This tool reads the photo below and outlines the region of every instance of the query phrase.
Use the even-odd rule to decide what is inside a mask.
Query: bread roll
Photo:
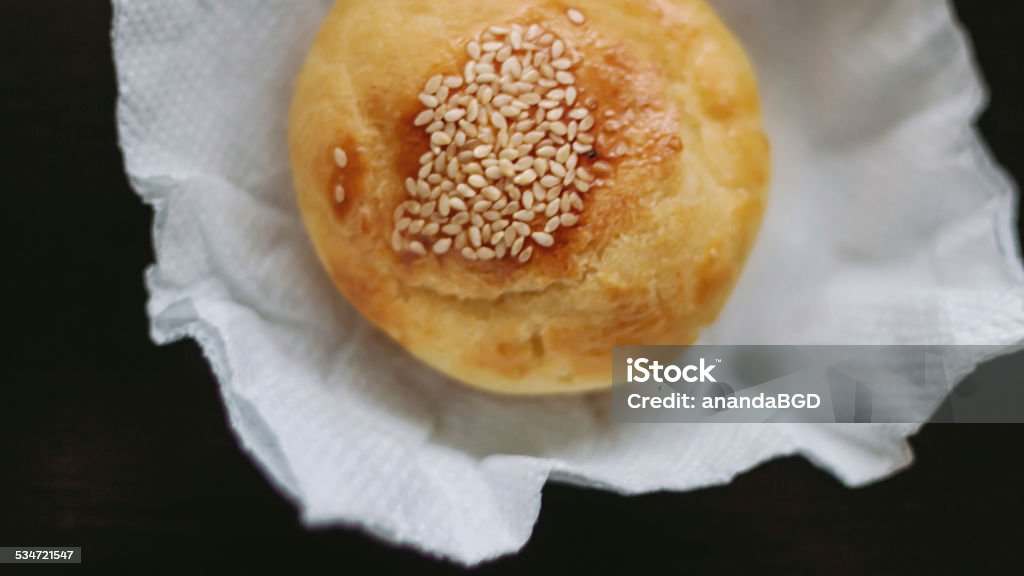
[[[615,345],[691,343],[717,315],[737,279],[761,223],[769,177],[769,146],[762,129],[755,76],[739,44],[702,0],[598,0],[570,3],[542,0],[345,0],[334,5],[315,41],[297,83],[290,119],[289,144],[295,188],[305,224],[322,264],[341,293],[373,323],[425,363],[469,385],[505,394],[569,393],[605,388],[611,384],[611,352]]]

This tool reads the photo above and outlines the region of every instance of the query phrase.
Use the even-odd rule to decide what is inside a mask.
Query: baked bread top
[[[426,363],[468,384],[502,393],[533,394],[590,390],[611,385],[611,350],[615,344],[689,344],[718,313],[737,278],[760,225],[769,177],[769,146],[762,130],[755,77],[741,47],[703,0],[494,1],[347,0],[336,4],[317,36],[297,83],[290,120],[289,144],[296,192],[309,235],[334,284],[366,317]]]

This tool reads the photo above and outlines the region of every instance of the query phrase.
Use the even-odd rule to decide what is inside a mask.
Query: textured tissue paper
[[[719,485],[771,458],[799,453],[853,487],[876,481],[910,464],[912,425],[617,425],[609,422],[605,395],[541,400],[504,399],[468,390],[419,365],[365,322],[335,291],[313,254],[293,198],[286,144],[286,125],[293,81],[330,2],[115,0],[114,47],[119,80],[118,122],[128,175],[141,198],[155,208],[156,263],[146,272],[152,337],[160,344],[191,336],[200,342],[216,373],[234,430],[245,448],[311,525],[355,525],[385,539],[469,565],[518,550],[529,537],[539,512],[541,490],[548,480],[631,494]],[[1014,229],[1016,194],[971,127],[986,98],[966,40],[949,5],[941,0],[799,0],[777,1],[718,0],[712,2],[744,42],[758,70],[774,157],[772,196],[762,235],[730,304],[702,340],[708,343],[904,343],[1001,345],[1007,352],[1024,342],[1024,281]]]

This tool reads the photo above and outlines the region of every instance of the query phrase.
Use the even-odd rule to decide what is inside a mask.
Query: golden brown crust
[[[369,319],[425,362],[467,383],[494,391],[519,394],[579,391],[609,386],[612,346],[622,344],[680,344],[694,341],[701,327],[713,321],[735,283],[761,222],[769,173],[769,146],[762,131],[756,83],[746,56],[726,28],[702,0],[608,0],[577,3],[588,20],[578,27],[565,18],[566,3],[540,0],[499,0],[483,3],[466,0],[348,0],[335,5],[318,36],[298,81],[290,121],[290,149],[296,190],[303,216],[320,258],[340,291]],[[582,97],[597,100],[598,158],[613,165],[612,175],[588,194],[580,226],[558,232],[555,247],[537,253],[525,266],[512,261],[470,262],[454,254],[420,257],[396,254],[390,247],[393,208],[405,199],[404,179],[416,172],[419,157],[427,148],[426,136],[411,122],[420,109],[416,96],[433,74],[458,74],[465,61],[465,43],[492,24],[542,22],[584,56],[577,75]],[[337,169],[331,151],[340,146],[348,152],[349,167]],[[333,187],[341,182],[348,193],[343,205],[333,202]]]

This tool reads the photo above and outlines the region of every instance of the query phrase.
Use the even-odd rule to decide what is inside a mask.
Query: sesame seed
[[[537,23],[528,27],[513,23],[491,26],[465,44],[466,61],[458,74],[454,70],[431,76],[417,96],[423,107],[412,123],[429,137],[430,149],[420,157],[417,176],[403,181],[410,199],[395,208],[391,246],[397,252],[405,251],[422,256],[431,251],[438,256],[453,251],[469,261],[511,260],[526,263],[536,250],[553,247],[557,230],[577,224],[584,205],[579,194],[589,192],[598,183],[588,170],[576,171],[579,154],[590,154],[595,143],[593,110],[597,101],[587,95],[585,107],[577,103],[582,98],[573,70],[581,60],[565,40]],[[571,21],[579,25],[586,19],[574,8],[567,13]]]
[[[425,110],[418,115],[414,121],[414,125],[418,127],[420,126],[424,126],[432,122],[434,118],[434,113],[430,110]]]
[[[449,203],[450,207],[455,210],[460,212],[464,212],[467,210],[467,206],[463,200],[459,198],[450,198]]]
[[[334,192],[334,196],[336,203],[340,204],[344,203],[346,195],[345,190],[343,186],[339,184],[335,188]]]
[[[578,194],[574,192],[570,196],[570,203],[571,207],[582,212],[583,206],[582,200]]]
[[[435,254],[442,255],[448,252],[452,246],[453,242],[452,238],[443,238],[434,243],[432,250]]]
[[[467,185],[463,183],[461,183],[456,186],[456,191],[464,198],[471,198],[476,195],[476,191],[471,188]]]
[[[490,121],[494,127],[500,130],[507,130],[508,126],[505,116],[503,116],[500,112],[496,111],[491,113]]]
[[[437,93],[440,88],[442,84],[443,78],[441,75],[437,75],[428,80],[425,86],[424,92],[431,95]]]
[[[568,213],[571,209],[571,203],[570,198],[568,194],[562,196],[559,203],[559,207],[560,211],[564,213]]]
[[[457,122],[466,116],[466,110],[458,108],[447,111],[443,119],[447,122]]]
[[[518,58],[514,57],[509,57],[503,64],[501,70],[502,75],[509,75],[515,78],[519,78],[522,73],[522,67]]]
[[[541,186],[547,189],[552,188],[556,186],[561,182],[561,178],[553,175],[548,175],[541,178],[540,182]]]
[[[559,216],[552,216],[548,221],[544,229],[544,233],[551,234],[559,228],[561,224]]]
[[[472,174],[468,179],[469,184],[473,187],[477,189],[481,189],[488,185],[487,180],[482,176],[478,174]]]
[[[545,132],[538,130],[527,133],[524,138],[524,142],[528,144],[535,144],[543,140],[545,136]]]
[[[567,58],[560,58],[551,62],[551,66],[556,69],[564,71],[569,69],[572,65],[571,61]]]
[[[567,11],[567,16],[571,22],[578,25],[582,25],[586,19],[584,15],[577,9],[572,8]]]
[[[531,233],[531,229],[529,225],[523,222],[519,221],[515,221],[511,223],[512,229],[520,236],[526,237]]]
[[[538,177],[542,177],[546,175],[548,171],[548,165],[549,163],[547,159],[542,157],[534,158],[533,170],[537,173]]]
[[[607,176],[611,174],[612,170],[611,165],[606,162],[602,161],[598,161],[591,166],[595,174],[602,176]]]
[[[537,174],[531,167],[514,178],[514,183],[521,186],[532,184],[537,178]]]
[[[534,220],[534,213],[529,210],[521,210],[512,215],[517,221],[527,222]]]
[[[515,166],[516,170],[520,172],[524,171],[533,166],[533,158],[528,156],[523,156],[516,161]]]
[[[549,202],[545,208],[544,215],[549,218],[552,217],[560,211],[561,207],[560,202],[551,201],[553,202]]]
[[[561,57],[565,52],[565,45],[563,41],[559,39],[555,41],[552,45],[551,50],[551,56],[556,59]]]
[[[343,168],[347,167],[348,163],[348,158],[346,152],[341,148],[335,148],[333,151],[333,156],[335,163],[339,168]]]

